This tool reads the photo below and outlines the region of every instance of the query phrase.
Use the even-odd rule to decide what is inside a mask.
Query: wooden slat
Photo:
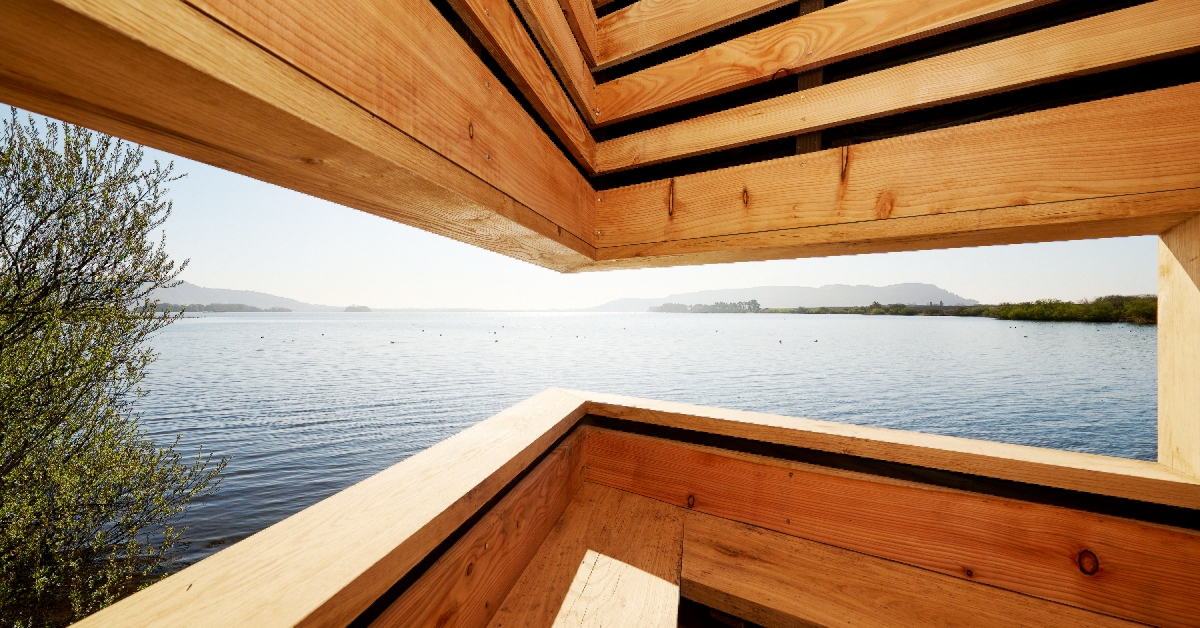
[[[486,514],[370,625],[374,628],[401,627],[420,627],[440,628],[451,624],[457,628],[484,628],[573,499],[581,486],[581,433],[577,431],[569,436]]]
[[[593,598],[568,597],[581,565],[588,557],[589,550],[605,557],[604,565],[608,574],[623,570],[615,561],[642,572],[637,579],[644,583],[649,577],[663,582],[673,590],[673,597],[664,599],[663,588],[655,584],[656,596],[648,597],[638,591],[622,592],[613,588],[608,589],[619,594],[611,603],[624,601],[638,606],[627,608],[623,617],[613,617],[607,612],[599,617],[610,620],[605,626],[637,626],[656,625],[663,619],[671,626],[678,608],[679,567],[682,551],[683,517],[678,508],[637,495],[585,483],[490,623],[491,628],[546,628],[565,625],[555,621],[561,616],[564,621],[578,618],[564,602],[593,602]],[[600,562],[598,556],[592,556],[593,564]]]
[[[377,116],[454,161],[583,240],[590,241],[591,186],[427,0],[371,0],[338,6],[319,0],[192,0],[191,4]]]
[[[909,0],[848,0],[842,3],[599,85],[596,92],[597,105],[603,113],[601,120],[606,124],[715,95],[791,73],[807,70],[943,32],[993,19],[1045,4],[1054,0],[943,0],[936,2]]]
[[[1193,567],[1200,559],[1200,536],[1192,532],[1067,509],[885,479],[590,427],[585,443],[584,480],[632,492],[697,511],[1069,605],[1154,625],[1189,627],[1200,614],[1200,598],[1195,595]],[[1098,557],[1099,571],[1089,576],[1082,571],[1078,558],[1086,550]]]
[[[575,213],[576,208],[563,206],[544,216],[500,191],[480,177],[346,100],[340,95],[181,2],[120,1],[72,3],[72,9],[53,2],[24,0],[0,3],[0,100],[358,209],[551,268],[568,270],[591,261],[590,244],[563,232],[554,221]]]
[[[586,122],[590,126],[596,123],[600,110],[596,101],[596,85],[590,69],[561,8],[556,0],[513,0],[516,5]]]
[[[1200,154],[1190,149],[1200,137],[1200,85],[1196,83],[780,159],[599,192],[594,236],[598,248],[763,232],[828,225],[1200,187]],[[673,196],[673,212],[668,212],[668,196]]]
[[[589,0],[559,0],[562,9],[586,62],[590,66],[596,66],[597,34],[597,18],[594,7]]]
[[[1035,447],[848,424],[590,392],[569,391],[587,402],[584,410],[589,414],[731,437],[849,455],[985,477],[1200,510],[1200,479],[1187,476],[1159,463]]]
[[[1131,627],[1138,624],[814,542],[690,511],[686,517],[681,588],[682,596],[770,628],[790,628],[798,626],[868,626],[884,628],[972,626],[1019,628],[1035,626]]]
[[[1158,376],[1158,458],[1161,463],[1193,477],[1200,477],[1200,218],[1194,218],[1162,234],[1159,247]]]
[[[885,220],[864,221],[837,225],[785,229],[730,236],[717,236],[644,245],[630,245],[597,250],[598,261],[575,269],[579,271],[638,268],[877,253],[1160,234],[1200,213],[1200,188],[1180,191],[1119,196],[969,211]]]
[[[508,1],[504,0],[449,0],[452,6],[501,67],[571,153],[588,172],[595,172],[595,142],[589,130],[560,86],[555,76]]]
[[[581,416],[582,400],[562,391],[550,390],[517,405],[308,508],[75,624],[81,628],[145,626],[346,626],[572,427]]]
[[[596,26],[599,51],[596,61],[597,69],[603,69],[776,8],[794,0],[641,0],[600,18]]]
[[[1014,37],[826,85],[602,142],[598,147],[597,164],[599,172],[609,172],[830,127],[1001,92],[1200,50],[1200,14],[1192,0],[1160,0],[1150,3]]]

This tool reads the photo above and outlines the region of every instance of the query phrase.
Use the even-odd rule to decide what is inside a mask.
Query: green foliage
[[[1011,304],[1007,303],[991,306],[986,305],[963,308],[954,314],[960,316],[981,316],[1008,320],[1099,322],[1125,322],[1143,324],[1155,324],[1157,319],[1157,299],[1154,295],[1131,296],[1110,295],[1090,301],[1072,302],[1049,300]]]
[[[709,305],[698,304],[690,306],[680,304],[668,303],[661,306],[651,307],[648,311],[655,312],[696,313],[757,313],[762,311],[760,304],[755,300],[744,302],[731,303],[719,302]]]
[[[159,243],[150,239],[171,212],[164,185],[172,180],[170,165],[142,169],[142,151],[112,138],[72,126],[21,124],[14,109],[0,132],[0,626],[63,626],[111,603],[165,573],[181,545],[178,520],[191,498],[214,490],[225,461],[197,455],[194,461],[185,460],[173,444],[162,448],[146,438],[134,406],[146,368],[155,357],[144,341],[178,317],[156,315],[151,290],[174,285],[179,271]]]

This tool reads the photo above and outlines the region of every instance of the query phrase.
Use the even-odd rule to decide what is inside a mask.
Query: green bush
[[[191,498],[215,490],[224,462],[197,454],[194,461],[185,460],[174,444],[160,447],[146,438],[134,408],[145,370],[155,357],[144,341],[178,317],[156,315],[151,291],[173,285],[179,270],[166,254],[163,243],[150,240],[171,211],[164,185],[172,180],[170,165],[142,169],[141,149],[71,125],[20,123],[15,109],[0,133],[0,625],[26,627],[65,626],[164,575],[181,546],[179,518]]]

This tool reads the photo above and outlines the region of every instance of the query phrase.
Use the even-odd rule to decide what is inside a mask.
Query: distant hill
[[[310,304],[291,299],[254,291],[206,288],[184,282],[177,287],[155,291],[153,297],[163,302],[178,304],[242,304],[262,309],[275,308],[285,308],[292,311],[303,312],[343,312],[345,307],[340,307]]]
[[[772,286],[738,289],[713,290],[676,294],[661,298],[647,299],[626,298],[613,301],[589,309],[589,311],[614,312],[643,312],[666,303],[679,303],[687,305],[756,300],[765,308],[824,307],[841,307],[864,306],[876,302],[883,304],[912,304],[977,305],[978,301],[967,299],[931,284],[907,283],[881,287],[871,286],[829,285],[817,288],[792,286]]]

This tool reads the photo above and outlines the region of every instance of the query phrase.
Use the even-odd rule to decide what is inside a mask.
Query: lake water
[[[184,522],[193,543],[187,559],[199,560],[546,388],[555,386],[1151,460],[1156,452],[1156,328],[1121,324],[1035,323],[966,318],[835,315],[800,315],[423,312],[419,313],[225,314],[188,317],[166,329],[152,341],[160,356],[145,384],[151,393],[140,403],[145,427],[159,443],[182,434],[181,450],[194,452],[196,445],[232,458],[218,493],[195,504]]]

